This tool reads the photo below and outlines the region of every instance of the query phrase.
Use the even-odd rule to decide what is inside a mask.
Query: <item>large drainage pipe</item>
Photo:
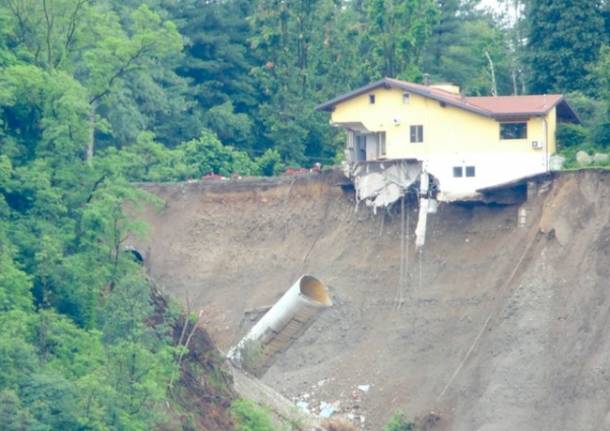
[[[228,356],[233,363],[260,377],[272,365],[275,355],[287,349],[295,340],[301,336],[323,310],[333,305],[327,289],[325,285],[315,277],[308,275],[304,275],[297,280],[268,312],[257,322],[240,342],[229,351]]]

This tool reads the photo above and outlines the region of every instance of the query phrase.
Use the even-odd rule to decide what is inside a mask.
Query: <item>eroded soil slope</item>
[[[355,212],[352,196],[336,185],[341,179],[335,174],[271,181],[146,186],[167,201],[161,211],[149,210],[144,214],[151,224],[150,239],[140,245],[152,276],[174,296],[205,312],[207,328],[215,342],[225,351],[246,331],[245,311],[272,304],[302,273],[310,273],[327,282],[335,303],[269,371],[263,379],[288,397],[306,398],[314,410],[319,401],[340,402],[339,408],[363,420],[364,429],[377,430],[397,408],[420,418],[433,411],[440,417],[433,429],[473,431],[510,430],[610,430],[610,176],[608,172],[563,173],[530,202],[527,227],[517,227],[517,206],[445,205],[429,219],[428,242],[421,258],[408,249],[408,284],[403,290],[405,302],[397,304],[401,255],[399,214],[372,217],[365,209]],[[412,234],[416,214],[411,206],[409,221]],[[367,393],[355,388],[362,384],[372,385]]]

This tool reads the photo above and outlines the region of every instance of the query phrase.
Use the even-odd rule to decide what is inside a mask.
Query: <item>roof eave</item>
[[[435,100],[457,108],[462,109],[480,115],[488,117],[494,117],[491,112],[477,107],[468,105],[466,102],[459,103],[452,99],[443,97],[430,91],[425,91],[417,87],[408,84],[401,81],[388,78],[384,78],[360,88],[344,94],[319,105],[314,108],[318,111],[330,111],[338,104],[342,102],[358,96],[379,87],[392,88],[399,88],[427,98]]]
[[[555,105],[558,109],[560,105],[567,111],[568,115],[567,115],[573,123],[578,124],[582,124],[582,121],[578,115],[572,108],[565,98],[562,95],[561,97]]]
[[[330,111],[338,104],[342,102],[358,96],[379,87],[390,87],[391,85],[386,78],[382,79],[366,85],[357,89],[336,97],[315,107],[315,111]]]

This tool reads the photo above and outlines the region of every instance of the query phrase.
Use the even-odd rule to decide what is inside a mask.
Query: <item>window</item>
[[[403,104],[407,105],[408,103],[409,105],[410,97],[410,93],[405,93],[407,92],[403,93]]]
[[[527,122],[516,122],[514,123],[500,123],[500,139],[506,140],[515,139],[527,139]]]
[[[460,165],[459,167],[453,167],[453,177],[463,177],[463,169]]]
[[[386,156],[386,133],[384,132],[379,132],[378,136],[379,136],[378,140],[379,146],[379,157],[383,157]]]
[[[375,104],[375,95],[373,94],[369,94],[369,103],[371,104]]]
[[[414,126],[410,126],[410,142],[413,143],[419,143],[423,142],[423,126],[421,125],[412,125]]]
[[[475,167],[473,166],[466,166],[466,177],[475,177]]]

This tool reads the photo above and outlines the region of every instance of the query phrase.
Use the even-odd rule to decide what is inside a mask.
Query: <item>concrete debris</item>
[[[304,412],[309,414],[310,413],[309,408],[309,403],[304,401],[297,401],[296,404],[296,406]]]
[[[364,201],[367,207],[373,207],[373,214],[380,208],[384,208],[396,202],[407,193],[408,189],[419,180],[419,216],[415,233],[416,239],[416,248],[422,248],[425,242],[427,215],[437,213],[438,203],[433,197],[430,175],[424,171],[420,162],[404,160],[355,163],[345,169],[355,187],[357,203]]]
[[[319,416],[322,418],[327,419],[329,418],[339,410],[339,405],[341,404],[337,401],[333,403],[329,403],[322,401],[320,403],[320,412]]]
[[[593,159],[592,159],[594,163],[605,163],[609,161],[610,157],[610,155],[605,153],[596,153],[593,155]]]
[[[372,207],[374,212],[379,208],[386,207],[398,200],[418,178],[421,171],[421,164],[418,162],[411,162],[404,160],[387,162],[376,162],[354,163],[349,170],[349,177],[353,180],[356,193],[357,202],[364,201],[367,206]]]
[[[357,429],[366,429],[365,425],[367,413],[363,408],[363,396],[369,392],[373,385],[369,384],[361,384],[353,386],[353,390],[347,392],[341,391],[333,402],[325,401],[336,390],[332,386],[335,379],[331,377],[323,379],[313,383],[310,390],[299,395],[292,397],[292,401],[300,411],[310,414],[322,420],[334,419],[346,421],[357,427]]]

